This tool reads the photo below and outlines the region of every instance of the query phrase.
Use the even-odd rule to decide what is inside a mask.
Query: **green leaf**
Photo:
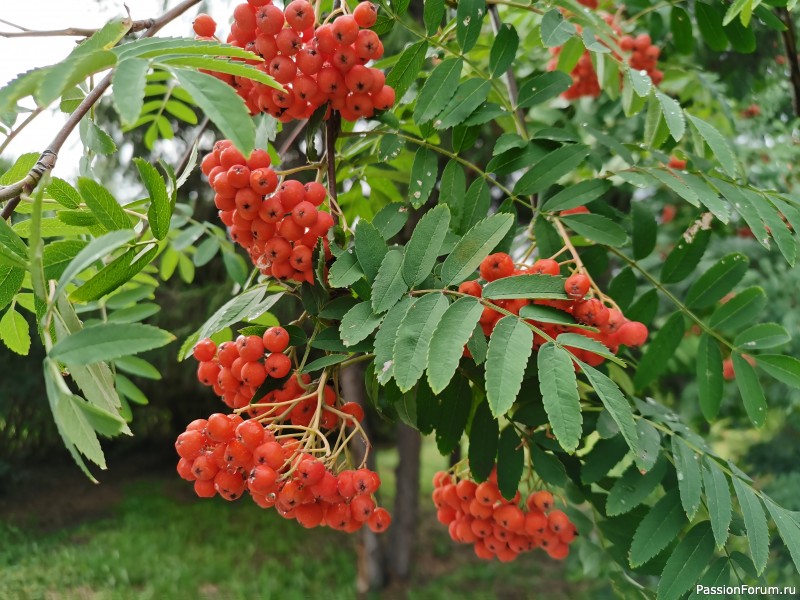
[[[468,296],[460,298],[447,308],[435,330],[431,339],[427,357],[427,377],[431,390],[437,395],[445,389],[453,377],[463,353],[463,349],[472,335],[482,313],[483,308],[477,299]]]
[[[753,326],[738,334],[734,340],[734,345],[743,350],[763,349],[772,348],[783,345],[791,341],[791,337],[784,327],[776,323],[760,323]]]
[[[146,76],[150,67],[148,61],[136,58],[131,58],[120,61],[114,71],[112,80],[113,102],[123,124],[124,125],[131,125],[137,121],[142,110],[146,81]]]
[[[550,48],[563,45],[566,42],[576,33],[576,27],[570,22],[565,20],[560,10],[553,8],[546,13],[542,19],[541,26],[541,38],[544,46]]]
[[[689,520],[693,520],[700,505],[702,488],[701,472],[699,458],[680,436],[672,436],[672,449],[682,506]]]
[[[445,4],[444,0],[425,0],[423,11],[423,18],[426,29],[426,33],[430,36],[436,33],[440,26],[445,12]]]
[[[441,293],[431,293],[423,296],[410,306],[399,327],[393,350],[393,376],[400,390],[404,392],[412,388],[422,375],[425,369],[430,342],[436,327],[449,305],[447,298]]]
[[[385,256],[375,279],[372,289],[371,300],[374,311],[377,315],[388,310],[398,302],[408,289],[408,286],[403,278],[403,254],[400,250],[392,249]]]
[[[645,501],[658,486],[666,474],[667,463],[665,459],[658,460],[654,467],[645,473],[641,473],[637,465],[632,464],[614,484],[608,494],[606,505],[606,512],[609,517],[627,513]]]
[[[64,270],[58,282],[56,292],[56,296],[79,273],[93,264],[97,261],[109,255],[118,248],[124,245],[134,237],[134,230],[123,230],[121,231],[113,231],[93,240],[80,251]]]
[[[628,238],[627,234],[622,227],[610,219],[601,215],[591,214],[579,214],[560,217],[561,221],[576,233],[586,238],[601,244],[617,247],[624,245]]]
[[[454,159],[448,162],[443,171],[441,178],[438,199],[438,203],[447,205],[451,214],[450,228],[456,232],[462,232],[461,223],[463,216],[466,191],[466,179],[463,167]]]
[[[661,272],[661,283],[678,283],[694,272],[708,245],[711,235],[711,229],[700,229],[692,235],[684,234],[679,240],[664,262]]]
[[[470,470],[476,482],[485,481],[489,476],[494,465],[498,449],[499,427],[498,421],[492,416],[491,411],[487,402],[481,401],[476,408],[470,427],[468,455]]]
[[[513,316],[508,316],[500,319],[497,323],[490,338],[486,364],[486,394],[490,409],[495,417],[500,417],[510,409],[519,393],[529,357],[532,351],[533,333],[524,322]]]
[[[417,299],[406,295],[388,311],[375,338],[374,350],[375,358],[375,370],[378,382],[384,385],[393,375],[393,353],[399,327],[411,306]]]
[[[346,354],[330,354],[306,364],[300,373],[311,373],[322,370],[327,367],[342,363],[350,357]]]
[[[766,306],[767,297],[762,287],[754,286],[742,291],[716,309],[709,319],[709,325],[716,329],[733,329],[751,323],[756,320]]]
[[[532,304],[528,304],[520,309],[519,316],[526,319],[530,319],[542,323],[566,324],[572,326],[585,327],[577,324],[571,314],[557,308],[548,306]]]
[[[114,140],[93,121],[89,117],[85,117],[80,121],[79,130],[81,140],[87,149],[97,154],[105,155],[109,155],[115,152],[117,148]]]
[[[168,68],[173,67],[186,67],[230,74],[240,78],[255,81],[265,86],[280,90],[284,88],[269,75],[252,65],[244,64],[236,59],[226,59],[214,57],[190,56],[177,56],[159,60],[160,64]]]
[[[587,204],[602,196],[610,187],[610,183],[607,180],[591,179],[579,182],[573,185],[569,185],[545,201],[541,208],[542,211],[549,212],[553,212],[570,209]]]
[[[635,568],[646,563],[656,556],[674,540],[686,524],[686,520],[682,511],[677,491],[673,489],[663,496],[640,522],[633,537],[630,548],[629,557],[630,565]]]
[[[354,246],[355,250],[355,254],[361,267],[363,273],[370,282],[374,281],[383,260],[388,250],[386,242],[376,227],[369,222],[361,219],[356,226]]]
[[[708,521],[703,521],[694,526],[679,543],[667,561],[659,581],[657,593],[660,600],[676,600],[693,587],[707,566],[713,556],[714,548],[713,534]]]
[[[539,378],[539,385],[545,409],[554,434],[563,448],[570,454],[579,446],[582,431],[582,418],[576,376],[572,360],[568,352],[552,343],[548,342],[539,349],[537,359]]]
[[[756,356],[757,366],[774,378],[792,387],[800,389],[800,360],[794,357],[781,355],[774,355],[760,354]]]
[[[406,92],[417,77],[424,64],[427,49],[428,45],[427,41],[423,40],[405,48],[397,61],[395,65],[386,77],[386,84],[394,88],[397,100],[401,101]]]
[[[744,276],[749,266],[749,259],[744,254],[733,253],[724,257],[699,277],[692,285],[687,292],[685,302],[690,308],[704,308],[712,305],[734,288]]]
[[[721,404],[723,391],[723,378],[722,374],[723,368],[721,352],[717,341],[707,334],[703,334],[699,339],[696,367],[698,385],[698,392],[700,408],[707,421],[711,422],[716,418]]]
[[[617,357],[609,348],[599,341],[581,334],[575,333],[564,333],[558,335],[556,341],[560,346],[568,348],[579,348],[600,356],[623,367],[626,366],[626,362]]]
[[[486,13],[486,4],[485,0],[462,0],[457,4],[456,27],[456,38],[459,46],[462,50],[465,53],[472,49],[479,37],[483,20]]]
[[[429,275],[433,268],[448,230],[450,221],[450,213],[447,205],[437,205],[425,214],[418,223],[405,249],[403,260],[403,278],[410,288],[423,282]]]
[[[0,321],[0,338],[9,349],[19,355],[27,356],[30,349],[31,341],[29,327],[28,323],[24,317],[12,307],[5,313]]]
[[[489,188],[484,179],[478,178],[470,185],[463,203],[463,207],[456,232],[460,234],[477,224],[489,210],[491,202],[491,194]]]
[[[764,426],[766,419],[767,405],[763,389],[753,366],[738,352],[734,352],[731,356],[735,375],[735,379],[744,403],[745,409],[750,419],[756,427]]]
[[[514,185],[513,192],[517,195],[525,195],[537,193],[542,191],[581,165],[589,152],[589,148],[582,144],[563,145],[536,162]]]
[[[155,238],[160,240],[165,239],[169,231],[170,222],[173,207],[164,180],[152,164],[140,158],[134,158],[137,169],[150,198],[150,205],[148,211],[148,222]]]
[[[45,279],[59,279],[69,264],[84,247],[88,244],[82,240],[58,240],[45,245],[42,260],[44,271]]]
[[[463,377],[458,377],[451,382],[441,395],[440,415],[447,415],[444,419],[439,419],[436,428],[436,441],[439,452],[443,455],[449,455],[458,446],[468,421],[471,407],[471,391],[467,379]]]
[[[536,299],[567,299],[564,289],[565,278],[542,274],[525,274],[517,276],[502,278],[486,284],[483,291],[483,297],[487,299],[500,300],[521,298]]]
[[[596,442],[592,448],[591,452],[583,458],[583,465],[581,471],[581,481],[586,485],[597,482],[607,475],[609,471],[615,467],[628,453],[628,447],[625,441],[620,437],[615,436],[609,439],[601,439]]]
[[[441,277],[445,286],[455,285],[462,282],[472,275],[483,259],[499,244],[515,222],[513,215],[496,213],[477,223],[462,237],[445,260],[442,266]]]
[[[130,220],[116,200],[105,187],[90,179],[81,176],[78,180],[78,189],[81,196],[89,208],[107,230],[123,230],[132,228]]]
[[[702,472],[703,485],[706,491],[707,504],[715,541],[718,548],[723,548],[728,538],[728,532],[732,516],[732,501],[727,477],[712,459],[705,456]]]
[[[748,543],[752,560],[758,574],[762,573],[767,564],[769,551],[769,534],[766,517],[762,505],[753,489],[746,483],[737,477],[732,477],[732,481],[744,520]],[[766,506],[778,524],[769,502]]]
[[[462,58],[449,58],[441,62],[432,72],[419,93],[413,115],[414,121],[420,124],[428,122],[441,113],[458,89],[463,63]]]
[[[329,284],[335,288],[345,288],[349,287],[364,276],[363,272],[354,252],[351,250],[347,250],[337,258],[331,267],[329,273]]]
[[[232,87],[213,76],[186,68],[170,67],[170,70],[198,106],[220,130],[222,135],[233,142],[234,146],[246,156],[250,154],[255,146],[255,125],[243,100]]]
[[[77,302],[88,302],[98,300],[130,280],[138,273],[148,266],[158,253],[158,247],[155,243],[147,246],[131,248],[102,268],[96,274],[70,294],[70,299]]]
[[[63,180],[53,177],[47,186],[46,190],[49,195],[61,205],[71,209],[77,208],[81,203],[81,199],[79,193],[70,184]]]
[[[510,23],[505,23],[500,26],[491,48],[489,62],[489,66],[492,77],[497,77],[509,69],[514,62],[519,45],[519,37],[515,28]]]
[[[719,162],[726,173],[731,177],[736,177],[738,169],[738,163],[732,148],[729,143],[720,133],[720,132],[707,122],[690,114],[686,113],[687,118],[708,145],[714,156]],[[695,7],[707,6],[699,2]]]
[[[80,330],[58,341],[49,352],[50,357],[69,365],[84,365],[111,360],[118,357],[135,354],[164,346],[175,339],[173,335],[156,327],[140,324],[104,323]]]
[[[656,91],[654,93],[661,107],[664,118],[670,133],[675,141],[680,141],[685,132],[686,126],[684,115],[679,103],[672,98],[660,92]]]
[[[472,335],[467,343],[467,347],[476,365],[479,365],[485,362],[488,350],[488,346],[485,335],[479,323],[474,329]]]
[[[94,480],[83,462],[79,452],[103,468],[105,468],[105,459],[94,429],[89,423],[85,414],[77,403],[77,397],[70,393],[55,362],[46,358],[44,362],[44,369],[46,392],[58,431],[70,453],[86,475]]]
[[[641,471],[647,472],[653,468],[661,453],[661,435],[657,429],[644,420],[640,420],[636,422],[637,428],[639,448],[637,452],[637,464]]]
[[[437,119],[433,123],[435,128],[439,130],[448,129],[460,124],[468,118],[479,106],[485,102],[491,90],[491,81],[475,77],[467,80],[460,85]]]
[[[397,202],[391,202],[380,209],[373,218],[372,223],[380,232],[383,238],[388,240],[401,231],[408,219],[409,213],[407,207],[403,203]]]
[[[692,20],[688,13],[684,8],[677,6],[672,6],[670,14],[670,27],[674,43],[677,51],[681,54],[691,54],[694,49],[694,38],[692,30]]]
[[[274,306],[283,295],[283,293],[277,293],[267,294],[266,287],[255,287],[233,298],[217,310],[195,333],[188,337],[182,346],[178,354],[178,359],[183,360],[190,353],[196,342],[238,322],[255,319]]]
[[[438,177],[438,163],[437,154],[432,150],[424,146],[419,148],[415,154],[414,160],[411,169],[408,192],[410,202],[414,208],[420,208],[428,199],[432,191]]]
[[[631,406],[615,382],[601,372],[581,362],[580,367],[611,417],[618,427],[628,445],[634,453],[638,456],[638,434]],[[646,466],[640,464],[640,469]]]
[[[705,42],[711,49],[717,52],[721,52],[727,49],[728,45],[728,40],[722,25],[723,14],[713,6],[702,2],[697,2],[695,6],[695,11],[698,27]]]
[[[365,339],[381,324],[382,317],[373,313],[370,302],[361,302],[348,311],[342,319],[340,331],[341,338],[345,346],[352,346]]]
[[[800,572],[800,528],[796,519],[787,510],[780,507],[768,499],[766,505],[777,527],[779,533],[789,551],[796,569]],[[761,573],[766,565],[768,550],[766,546],[762,546],[759,550],[757,559],[753,553],[757,572]],[[762,540],[762,532],[759,532],[758,541]],[[752,535],[748,526],[748,537]],[[754,550],[751,542],[751,552]],[[766,529],[763,534],[766,535]]]
[[[648,345],[639,365],[634,377],[634,384],[637,389],[642,389],[652,382],[667,369],[669,360],[674,354],[683,339],[685,332],[685,321],[682,313],[679,311],[672,314],[658,331],[653,339]]]
[[[554,71],[540,74],[523,81],[520,85],[519,95],[517,105],[522,108],[528,108],[537,104],[540,104],[558,96],[567,90],[573,84],[570,75],[561,71]]]
[[[503,497],[509,500],[513,498],[518,490],[524,467],[524,451],[519,437],[512,426],[508,426],[501,432],[498,444],[497,459],[497,483]]]
[[[714,587],[720,589],[728,586],[730,582],[731,568],[732,562],[726,557],[719,557],[711,564],[702,577],[698,580],[697,585],[706,587]],[[698,593],[696,588],[688,598],[690,600],[713,600],[713,596],[708,594]]]
[[[25,178],[38,161],[40,156],[37,152],[23,153],[13,164],[10,169],[0,176],[0,185],[9,185]]]
[[[633,255],[635,260],[640,260],[650,255],[654,249],[657,241],[657,224],[652,211],[644,202],[634,202],[631,203],[632,221],[632,245]]]

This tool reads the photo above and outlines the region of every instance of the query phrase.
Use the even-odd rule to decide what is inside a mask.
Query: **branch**
[[[17,32],[0,31],[0,37],[11,38],[34,37],[52,37],[61,36],[86,38],[91,36],[100,29],[86,28],[70,27],[65,29],[55,30],[35,30],[23,29]],[[133,21],[129,33],[133,33],[146,30],[156,25],[157,19],[150,18],[142,20]],[[13,26],[20,27],[4,21],[2,21]]]
[[[786,30],[782,32],[783,39],[790,71],[790,80],[793,91],[793,104],[796,115],[800,117],[800,63],[797,52],[797,36],[794,21],[789,11],[785,8],[776,8],[775,11],[786,27]]]
[[[105,76],[91,91],[69,117],[67,121],[48,146],[41,154],[36,164],[23,179],[5,187],[0,188],[0,202],[8,201],[0,214],[0,218],[7,219],[11,216],[19,203],[22,193],[27,193],[35,187],[45,173],[53,169],[57,159],[57,155],[64,143],[81,120],[98,101],[111,84],[113,72]],[[167,24],[201,1],[201,0],[185,0],[154,20],[141,38],[152,37]]]

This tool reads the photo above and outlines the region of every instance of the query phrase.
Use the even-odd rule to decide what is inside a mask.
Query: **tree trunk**
[[[389,568],[393,578],[403,582],[409,578],[413,563],[418,521],[420,464],[421,437],[418,431],[400,422],[397,427],[397,445],[399,460],[396,472],[396,494],[392,525],[389,531],[389,546],[391,550],[388,555]]]
[[[360,530],[357,544],[358,564],[357,579],[356,583],[358,592],[362,594],[379,591],[386,584],[385,560],[384,551],[378,536],[366,527]],[[348,401],[356,402],[366,409],[367,402],[365,385],[364,381],[365,369],[363,363],[356,363],[341,371],[340,381],[342,396]],[[356,435],[350,443],[350,447],[353,459],[356,466],[362,461],[366,450],[366,445],[360,437]],[[369,469],[375,470],[375,455],[372,451],[368,456],[367,465]],[[362,424],[366,433],[370,434],[366,419]]]

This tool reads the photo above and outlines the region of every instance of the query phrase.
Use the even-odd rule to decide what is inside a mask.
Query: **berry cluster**
[[[249,0],[234,9],[231,31],[227,42],[262,56],[265,62],[256,64],[284,88],[279,90],[243,77],[222,76],[232,84],[253,113],[265,112],[284,122],[308,118],[320,107],[327,103],[347,120],[355,121],[360,117],[371,117],[375,111],[389,109],[395,102],[394,89],[386,84],[382,70],[368,67],[369,61],[380,59],[385,50],[377,34],[369,29],[377,21],[377,7],[370,2],[361,2],[350,14],[342,13],[329,23],[317,24],[314,8],[307,0],[293,0],[282,9],[268,0]],[[199,37],[208,38],[214,35],[217,25],[205,14],[195,20],[194,29]]]
[[[337,474],[322,460],[305,451],[296,437],[279,434],[255,420],[244,420],[241,416],[216,413],[205,419],[194,420],[177,438],[175,446],[180,458],[176,470],[184,480],[193,481],[196,494],[200,497],[212,497],[218,494],[229,501],[238,500],[246,491],[261,508],[274,508],[283,518],[296,520],[305,528],[324,526],[348,532],[358,531],[365,523],[375,532],[384,532],[392,519],[385,509],[377,507],[374,496],[380,485],[380,477],[370,469],[344,470]]]
[[[312,254],[321,237],[327,255],[328,249],[327,233],[334,223],[330,213],[319,210],[328,195],[325,186],[316,182],[303,183],[292,179],[285,179],[280,184],[276,172],[270,167],[271,159],[266,150],[257,149],[247,159],[226,139],[215,143],[213,150],[202,159],[201,167],[215,193],[214,201],[222,221],[228,227],[231,238],[247,250],[253,263],[261,270],[262,274],[280,279],[314,282]]]
[[[596,331],[564,325],[540,322],[532,319],[527,320],[552,338],[570,331],[598,341],[616,353],[620,345],[635,347],[644,344],[648,335],[647,327],[641,323],[628,320],[618,309],[607,307],[599,298],[587,297],[593,283],[588,276],[576,271],[565,280],[565,291],[569,300],[535,299],[533,304],[550,306],[568,313],[581,324],[596,328]],[[539,259],[528,268],[518,268],[509,254],[499,252],[484,258],[480,266],[480,277],[488,283],[502,278],[530,274],[561,276],[561,266],[554,259]],[[479,321],[485,334],[490,335],[496,324],[505,314],[486,306]],[[526,299],[493,300],[497,306],[519,316],[521,308],[532,302]],[[604,361],[603,356],[578,348],[571,348],[577,358],[593,366],[597,366]],[[477,280],[463,282],[459,287],[459,291],[476,297],[482,297],[483,285]],[[534,334],[534,349],[545,343],[546,339],[538,334]]]
[[[621,56],[615,53],[616,58],[626,61],[634,70],[645,71],[656,86],[663,80],[663,73],[656,68],[658,58],[660,54],[660,48],[654,45],[649,34],[644,33],[637,36],[623,35],[615,17],[607,14],[602,14],[604,21],[611,27],[616,43],[625,54]],[[600,84],[589,51],[585,50],[570,73],[574,83],[562,95],[565,99],[572,100],[585,96],[596,97],[600,95]],[[552,57],[547,66],[550,71],[556,70],[558,66],[558,60],[562,47],[550,48]],[[581,3],[593,9],[597,9],[590,1]]]
[[[215,392],[229,408],[238,409],[247,406],[254,397],[258,389],[269,377],[280,379],[288,375],[292,367],[290,358],[282,352],[289,346],[290,337],[283,327],[269,327],[263,335],[240,336],[235,342],[223,342],[218,347],[210,338],[203,339],[194,347],[193,356],[199,363],[196,376],[203,385],[213,388]]]
[[[445,472],[438,472],[434,477],[433,502],[437,509],[437,518],[443,524],[448,526],[449,534],[454,541],[465,544],[473,544],[475,553],[480,559],[491,560],[496,558],[502,562],[512,562],[519,554],[541,548],[552,558],[562,560],[567,557],[570,545],[577,535],[576,529],[564,512],[553,508],[554,500],[551,492],[541,491],[531,493],[520,508],[521,496],[519,491],[511,501],[503,498],[499,490],[494,471],[487,481],[478,484],[468,476],[460,479]]]

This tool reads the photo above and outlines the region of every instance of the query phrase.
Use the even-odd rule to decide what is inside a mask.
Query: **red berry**
[[[275,378],[281,378],[287,375],[291,369],[291,361],[288,356],[281,353],[273,353],[265,360],[265,368],[269,376]]]
[[[213,18],[210,15],[203,13],[197,15],[193,23],[193,29],[196,34],[201,37],[211,37],[215,34],[217,25]]]
[[[342,46],[348,46],[356,41],[359,30],[359,26],[354,16],[350,15],[341,15],[334,20],[332,24],[332,32],[336,42]]]
[[[377,22],[377,7],[370,2],[360,2],[353,11],[353,16],[359,27],[366,29],[372,27]]]
[[[565,291],[570,298],[577,299],[582,299],[588,292],[590,288],[590,279],[585,275],[580,273],[576,273],[568,277],[565,283]]]
[[[276,353],[282,352],[289,346],[290,337],[287,331],[282,327],[276,327],[278,326],[267,329],[263,335],[263,342],[264,346],[269,352]]]
[[[480,265],[480,271],[481,277],[487,281],[492,281],[512,275],[514,271],[514,265],[513,260],[508,254],[500,252],[490,255],[483,260]]]
[[[205,338],[196,345],[193,351],[194,358],[202,362],[212,361],[216,353],[216,345],[210,338]]]

